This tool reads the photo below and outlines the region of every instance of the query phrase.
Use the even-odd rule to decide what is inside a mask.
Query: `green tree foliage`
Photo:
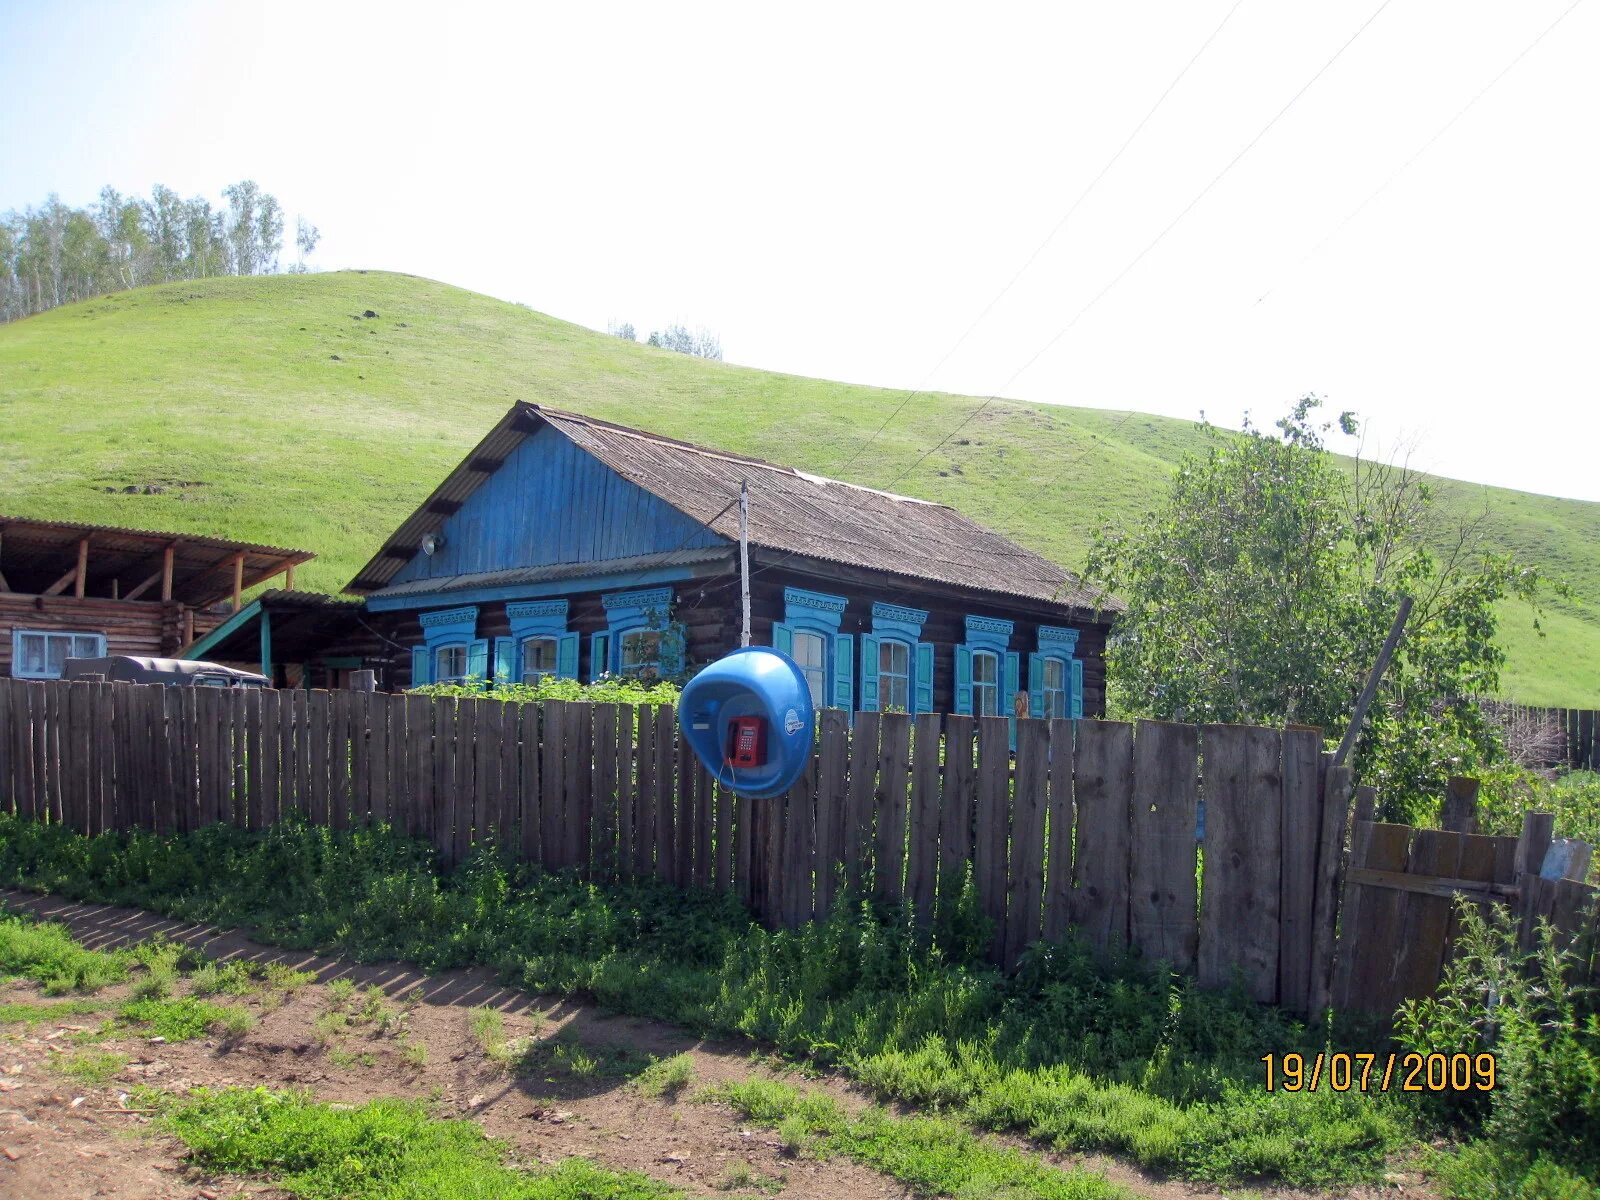
[[[202,196],[183,201],[173,190],[157,184],[148,199],[123,195],[110,187],[103,188],[96,203],[82,209],[69,208],[54,194],[40,207],[0,214],[0,321],[11,320],[100,294],[154,283],[218,275],[248,275],[276,272],[284,228],[283,213],[277,199],[248,179],[222,189],[228,207],[217,210]],[[302,255],[315,246],[314,226],[310,248],[301,240]]]
[[[410,690],[410,694],[445,697],[494,699],[510,703],[532,703],[548,700],[659,706],[676,704],[681,691],[674,683],[666,681],[642,681],[630,678],[608,676],[586,684],[575,680],[545,676],[536,683],[500,683],[491,688],[485,680],[472,679],[459,683],[423,685]]]
[[[1367,720],[1355,759],[1362,779],[1377,785],[1387,814],[1420,816],[1442,796],[1446,776],[1494,759],[1498,752],[1494,728],[1471,698],[1494,693],[1505,654],[1496,640],[1496,602],[1507,596],[1533,598],[1538,574],[1484,548],[1477,522],[1446,530],[1435,517],[1429,485],[1416,471],[1357,459],[1349,472],[1339,469],[1323,443],[1334,424],[1314,420],[1320,401],[1308,395],[1276,424],[1276,436],[1248,426],[1242,438],[1207,427],[1209,449],[1182,462],[1166,502],[1126,530],[1103,532],[1091,552],[1087,573],[1123,597],[1129,607],[1108,650],[1108,669],[1120,700],[1136,715],[1197,722],[1304,723],[1341,733],[1403,596],[1416,599],[1406,633]],[[1338,419],[1343,434],[1356,434],[1356,419],[1347,412]]]

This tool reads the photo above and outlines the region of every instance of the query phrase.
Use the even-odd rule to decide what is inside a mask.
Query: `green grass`
[[[789,1057],[843,1070],[890,1099],[944,1109],[970,1124],[1031,1134],[1064,1149],[1114,1151],[1155,1170],[1206,1181],[1275,1180],[1299,1186],[1356,1184],[1380,1177],[1388,1155],[1414,1146],[1421,1113],[1402,1099],[1262,1091],[1260,1055],[1323,1048],[1327,1037],[1235,992],[1207,992],[1137,962],[1102,964],[1078,944],[1038,948],[1010,978],[980,961],[988,930],[970,902],[950,912],[931,948],[900,913],[846,903],[825,922],[777,933],[760,928],[730,897],[645,883],[601,886],[505,865],[483,852],[447,876],[436,872],[430,847],[380,830],[331,831],[290,822],[255,835],[220,825],[186,835],[78,835],[0,815],[0,884],[45,888],[79,899],[133,905],[223,927],[249,927],[257,939],[371,960],[406,959],[430,971],[483,963],[532,992],[592,997],[612,1010],[669,1021],[700,1035],[747,1035]],[[610,1061],[604,1050],[547,1039],[507,1051],[508,1066],[575,1076],[637,1075],[648,1061]]]
[[[143,1090],[137,1102],[162,1109],[156,1124],[188,1145],[193,1163],[205,1172],[266,1178],[290,1194],[308,1200],[584,1200],[654,1200],[682,1193],[642,1175],[609,1171],[581,1159],[568,1159],[547,1170],[527,1173],[504,1165],[505,1147],[488,1139],[472,1121],[433,1119],[422,1104],[382,1099],[356,1107],[334,1107],[299,1093],[201,1089],[181,1098]]]
[[[252,1026],[254,1020],[247,1011],[234,1006],[216,1004],[189,997],[171,999],[142,999],[129,1002],[119,1007],[118,1016],[122,1021],[141,1026],[145,1036],[159,1036],[170,1042],[193,1040],[215,1031],[236,1037]]]
[[[120,1053],[92,1050],[81,1050],[56,1054],[47,1059],[46,1063],[49,1070],[86,1086],[97,1087],[103,1086],[118,1075],[129,1062],[128,1056]]]
[[[854,452],[897,408],[905,394],[721,364],[629,343],[448,285],[386,272],[309,275],[208,279],[103,296],[0,327],[0,427],[6,428],[6,482],[0,490],[0,511],[212,534],[314,550],[320,557],[299,572],[304,586],[336,592],[517,398],[547,403],[870,485],[886,486],[981,402],[944,393],[918,397],[853,464]],[[947,503],[1069,567],[1079,565],[1094,528],[1125,523],[1149,507],[1197,436],[1191,422],[1147,415],[1005,401],[995,403],[893,488]],[[1528,703],[1600,704],[1600,505],[1440,480],[1438,489],[1448,511],[1466,517],[1487,506],[1494,541],[1572,583],[1580,598],[1551,611],[1549,640],[1540,641],[1519,609],[1503,627],[1511,659],[1504,690]]]
[[[693,1058],[686,1052],[653,1063],[638,1074],[632,1082],[640,1094],[650,1097],[666,1097],[674,1100],[692,1083],[694,1076]]]
[[[194,996],[204,997],[222,994],[241,996],[249,994],[255,988],[254,971],[250,965],[240,959],[229,962],[207,962],[189,975],[190,990]]]
[[[0,916],[0,978],[18,976],[40,983],[47,994],[56,995],[72,991],[91,992],[127,980],[134,957],[126,951],[106,952],[87,949],[75,940],[64,925],[46,922],[36,922],[17,916]]]
[[[0,1004],[0,1025],[21,1024],[31,1027],[38,1024],[56,1021],[69,1017],[94,1014],[104,1011],[108,1005],[98,1001],[72,1000],[48,1003],[9,1002]]]
[[[1089,1171],[1053,1167],[1028,1154],[984,1140],[952,1120],[934,1117],[894,1117],[877,1108],[850,1117],[831,1098],[819,1093],[806,1094],[781,1083],[754,1080],[722,1086],[709,1096],[727,1103],[750,1120],[777,1130],[786,1154],[822,1156],[841,1154],[903,1182],[918,1195],[956,1197],[992,1196],[1057,1200],[1105,1200],[1135,1195]]]

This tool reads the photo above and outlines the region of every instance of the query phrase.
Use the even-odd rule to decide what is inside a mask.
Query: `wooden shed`
[[[238,607],[244,591],[278,575],[288,575],[291,586],[294,567],[313,558],[310,553],[201,536],[107,526],[0,516],[0,675],[39,679],[59,677],[65,658],[111,655],[171,656],[227,617],[226,603]]]
[[[386,688],[474,676],[493,681],[531,680],[547,674],[591,680],[607,674],[681,676],[739,645],[741,620],[738,551],[740,485],[748,489],[753,642],[786,649],[804,668],[818,704],[846,708],[1010,714],[1021,691],[1034,715],[1102,715],[1104,708],[1104,645],[1116,603],[1088,589],[1068,571],[949,508],[533,404],[518,403],[395,532],[346,589],[366,600],[363,636],[340,648],[378,668]]]

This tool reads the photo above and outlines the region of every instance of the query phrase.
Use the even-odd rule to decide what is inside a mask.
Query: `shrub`
[[[522,704],[551,700],[634,705],[676,705],[680,692],[679,686],[667,681],[645,682],[631,678],[607,676],[589,683],[546,676],[534,684],[501,683],[490,686],[487,681],[472,679],[460,684],[430,684],[411,689],[409,694],[439,697],[493,699]]]
[[[1537,950],[1524,954],[1517,945],[1515,920],[1499,905],[1486,918],[1465,899],[1457,903],[1460,929],[1455,955],[1433,997],[1403,1004],[1396,1018],[1397,1038],[1408,1051],[1476,1054],[1487,1050],[1496,1054],[1496,1087],[1490,1092],[1451,1093],[1441,1102],[1470,1120],[1497,1151],[1501,1165],[1521,1163],[1531,1170],[1540,1160],[1592,1176],[1600,1174],[1600,1009],[1594,989],[1571,984],[1575,961],[1572,953],[1559,947],[1551,927],[1543,924]]]

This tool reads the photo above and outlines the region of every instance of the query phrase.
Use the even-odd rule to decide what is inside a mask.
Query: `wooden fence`
[[[0,807],[90,833],[137,828],[183,832],[218,820],[258,829],[292,812],[338,828],[379,821],[432,841],[447,862],[461,860],[475,841],[491,838],[537,863],[597,878],[655,876],[679,886],[731,889],[771,926],[792,926],[827,914],[844,889],[905,902],[927,923],[968,872],[994,929],[993,959],[1009,966],[1033,940],[1060,937],[1073,924],[1098,948],[1133,946],[1217,986],[1239,975],[1256,999],[1317,1012],[1330,997],[1339,862],[1348,803],[1348,771],[1326,769],[1317,730],[1023,719],[1013,760],[1005,718],[823,712],[814,762],[800,783],[779,801],[738,800],[711,779],[681,741],[673,709],[552,702],[536,705],[350,692],[248,691],[0,680]],[[1195,828],[1203,798],[1206,853],[1200,857]]]
[[[1546,766],[1565,765],[1577,769],[1600,770],[1600,711],[1578,709],[1533,707],[1504,701],[1488,700],[1481,702],[1485,709],[1509,728],[1515,730],[1520,740],[1534,742],[1533,753]]]
[[[1553,817],[1547,813],[1527,813],[1521,837],[1476,834],[1476,782],[1452,779],[1442,829],[1419,829],[1371,820],[1374,802],[1369,789],[1360,789],[1344,881],[1335,1002],[1340,1009],[1362,1011],[1387,1019],[1403,1001],[1433,994],[1461,929],[1457,900],[1463,896],[1484,909],[1495,902],[1507,906],[1517,919],[1520,948],[1533,950],[1541,921],[1552,925],[1559,943],[1573,951],[1575,982],[1600,982],[1600,918],[1595,910],[1596,889],[1585,883],[1592,849],[1585,843],[1553,837]]]

